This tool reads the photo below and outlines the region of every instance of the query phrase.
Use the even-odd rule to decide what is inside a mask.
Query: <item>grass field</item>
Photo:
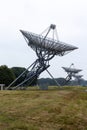
[[[0,130],[87,130],[87,92],[85,91],[86,87],[65,87],[62,89],[54,89],[44,90],[44,91],[32,89],[30,90],[24,90],[8,91],[6,90],[0,91]]]

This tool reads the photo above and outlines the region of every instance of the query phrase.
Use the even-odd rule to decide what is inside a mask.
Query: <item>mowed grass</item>
[[[53,89],[41,91],[42,90],[23,90],[11,91],[3,90],[5,91],[0,91],[0,130],[87,130],[87,92],[84,90],[87,88],[77,87],[65,87],[62,89]]]

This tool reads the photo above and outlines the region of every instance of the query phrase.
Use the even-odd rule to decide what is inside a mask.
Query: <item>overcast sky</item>
[[[10,68],[15,66],[22,67],[27,67],[35,61],[37,57],[34,51],[29,47],[28,46],[19,30],[21,29],[39,34],[48,27],[51,23],[56,24],[59,40],[78,47],[79,49],[72,52],[62,57],[57,56],[53,58],[50,62],[51,67],[50,65],[49,71],[53,74],[54,77],[66,77],[66,73],[64,71],[61,67],[63,66],[68,67],[72,63],[74,63],[75,68],[78,68],[84,70],[78,74],[80,74],[84,75],[84,78],[87,79],[87,0],[0,0],[0,65],[6,65]],[[41,77],[49,77],[48,73],[44,71],[42,75],[41,73]]]

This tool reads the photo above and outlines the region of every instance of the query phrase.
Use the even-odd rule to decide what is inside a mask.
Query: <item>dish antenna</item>
[[[78,80],[82,78],[83,76],[84,75],[80,75],[78,74],[79,75],[74,74],[72,76]]]
[[[9,89],[14,83],[15,82],[24,74],[29,70],[29,72],[24,80],[25,81],[23,81],[15,87],[13,88],[15,89],[19,87],[24,85],[27,81],[29,83],[33,82],[34,79],[39,77],[39,76],[42,72],[46,70],[50,76],[54,79],[50,72],[46,69],[51,65],[49,65],[49,61],[56,55],[63,56],[68,53],[76,49],[78,49],[77,47],[67,44],[63,42],[59,41],[56,28],[56,25],[52,24],[44,31],[43,32],[43,33],[39,35],[38,34],[34,34],[34,33],[21,30],[20,30],[24,37],[29,47],[30,47],[35,51],[38,58],[35,62],[28,67],[23,73],[8,86],[7,89]],[[49,38],[48,36],[51,31],[52,33],[52,38]],[[59,86],[61,85],[55,80],[56,84]],[[44,32],[45,34],[43,37]],[[55,38],[56,36],[56,40]]]
[[[66,73],[67,71],[67,76],[66,76],[64,85],[66,85],[72,78],[73,77],[74,77],[77,78],[75,77],[79,78],[83,76],[81,75],[76,75],[81,71],[83,70],[74,68],[74,64],[73,63],[69,66],[71,67],[62,67],[65,71]]]
[[[78,84],[79,85],[81,85],[81,81],[84,79],[82,79],[83,75],[75,74],[71,75],[74,77]]]

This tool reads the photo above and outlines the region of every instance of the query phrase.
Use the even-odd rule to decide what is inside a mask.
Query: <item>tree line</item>
[[[17,67],[7,68],[9,67],[5,65],[1,65],[0,68],[0,84],[5,84],[6,87],[11,83],[22,73],[27,69],[25,68],[21,67]],[[30,72],[27,70],[25,75],[24,73],[13,85],[15,86],[21,83],[26,77],[26,75]],[[29,83],[30,86],[36,84],[36,80],[38,79],[35,79],[30,85]],[[28,85],[28,84],[27,83],[27,85]]]
[[[22,73],[27,69],[22,67],[17,67],[7,68],[9,67],[5,65],[1,65],[3,66],[0,66],[0,84],[5,84],[6,87],[12,82]],[[26,85],[28,86],[29,84],[29,86],[38,85],[36,84],[40,85],[55,86],[57,85],[55,81],[53,79],[49,78],[43,78],[39,79],[39,76],[37,81],[37,77],[31,84],[27,83]],[[81,80],[79,83],[74,80],[72,81],[70,81],[66,84],[69,85],[79,85],[86,84],[87,86],[87,81]],[[13,85],[15,86],[22,82],[26,77],[26,75],[30,72],[28,70],[26,71],[27,73],[22,75]],[[65,81],[66,82],[64,78],[56,78],[56,80],[60,85],[64,85]]]

